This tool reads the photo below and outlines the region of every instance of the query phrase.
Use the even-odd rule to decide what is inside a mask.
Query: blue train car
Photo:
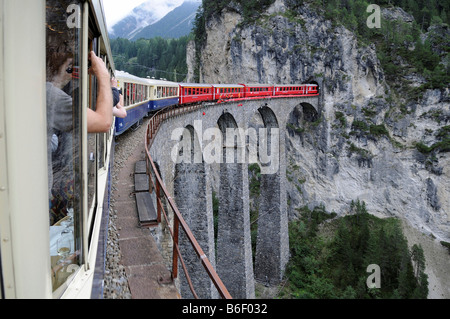
[[[179,84],[174,82],[151,79],[147,79],[151,84],[150,92],[149,111],[151,112],[159,110],[168,106],[175,105],[179,104]]]
[[[127,112],[127,116],[124,118],[115,118],[115,135],[118,136],[134,125],[141,121],[149,113],[150,109],[151,82],[150,80],[137,77],[122,71],[116,71],[115,76],[118,82],[118,86],[123,95],[124,101],[124,105],[123,105]]]
[[[115,118],[115,135],[118,136],[124,132],[132,126],[136,124],[144,118],[148,113],[148,108],[149,102],[144,102],[131,108],[127,108],[127,116],[124,118]]]
[[[116,77],[119,89],[122,93],[124,98],[124,106],[128,115],[124,118],[116,118],[115,123],[115,135],[118,136],[134,125],[138,123],[150,113],[172,105],[177,105],[179,102],[179,87],[178,83],[167,81],[144,78],[140,78],[123,71],[116,71]]]

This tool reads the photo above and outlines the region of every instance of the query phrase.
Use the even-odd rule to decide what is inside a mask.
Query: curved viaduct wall
[[[286,189],[286,160],[285,143],[286,125],[293,110],[301,106],[307,114],[320,114],[319,97],[311,98],[282,98],[242,101],[218,104],[204,104],[204,108],[169,119],[162,124],[150,150],[151,156],[160,169],[161,176],[169,192],[173,194],[180,211],[233,298],[254,298],[254,279],[273,285],[278,284],[281,280],[289,255],[288,229]],[[258,162],[261,169],[260,197],[255,262],[253,267],[250,232],[248,164]],[[188,251],[183,258],[193,257],[186,260],[193,283],[200,298],[217,298],[217,292],[206,275],[194,253]],[[212,195],[212,170],[216,170],[220,179],[218,188],[219,210],[216,253],[214,242]],[[191,297],[189,289],[182,278],[181,283],[181,293],[183,297]],[[182,245],[182,236],[179,243],[185,251],[190,249],[189,245]]]

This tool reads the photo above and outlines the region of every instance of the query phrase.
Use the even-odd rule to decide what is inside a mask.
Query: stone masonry
[[[289,255],[289,247],[286,190],[286,147],[285,143],[286,129],[290,113],[298,106],[309,105],[320,115],[320,96],[311,98],[284,98],[238,101],[226,103],[205,103],[204,107],[190,113],[174,117],[162,123],[150,150],[151,156],[160,169],[161,175],[168,191],[173,194],[179,209],[208,258],[216,268],[217,273],[233,297],[251,299],[255,297],[254,286],[254,278],[270,285],[276,285],[281,281]],[[256,157],[262,173],[255,262],[253,267],[250,236],[249,197],[248,166]],[[197,293],[202,298],[217,298],[217,292],[202,269],[198,258],[193,252],[185,237],[180,236],[180,243],[187,267]],[[212,203],[212,174],[210,170],[219,167],[219,209],[216,253],[214,246],[214,237]],[[252,130],[249,124],[254,116],[260,117],[266,131]],[[183,282],[182,270],[179,266],[182,298],[192,298],[189,289]],[[230,139],[227,135],[227,128],[233,129],[235,134]],[[251,141],[255,138],[256,133],[257,145],[252,145]],[[211,157],[221,164],[211,163]]]

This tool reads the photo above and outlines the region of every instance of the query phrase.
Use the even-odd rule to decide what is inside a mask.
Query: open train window
[[[81,159],[82,119],[80,74],[82,57],[82,34],[81,30],[82,20],[82,1],[66,0],[46,0],[46,80],[48,184],[50,234],[51,276],[54,291],[63,290],[76,267],[82,264],[82,242],[81,223],[83,194],[81,177],[82,165]]]

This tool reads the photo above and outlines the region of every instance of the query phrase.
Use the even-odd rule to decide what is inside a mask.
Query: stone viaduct
[[[171,118],[162,123],[150,150],[151,155],[169,192],[173,195],[179,209],[199,243],[233,298],[255,298],[255,279],[269,285],[276,285],[281,281],[289,255],[288,223],[286,189],[286,149],[285,140],[287,125],[294,113],[301,113],[305,119],[317,119],[321,112],[321,97],[286,98],[236,101],[224,103],[205,103],[204,107],[190,113]],[[193,283],[200,298],[218,298],[217,292],[200,263],[195,253],[189,251],[191,245],[184,245],[181,235],[180,244]],[[249,207],[249,190],[248,165],[258,161],[261,171],[259,212],[257,224],[256,254],[252,256]],[[213,187],[219,201],[217,235],[214,230],[213,205],[212,199]],[[180,271],[180,290],[183,298],[192,298],[191,293]]]

